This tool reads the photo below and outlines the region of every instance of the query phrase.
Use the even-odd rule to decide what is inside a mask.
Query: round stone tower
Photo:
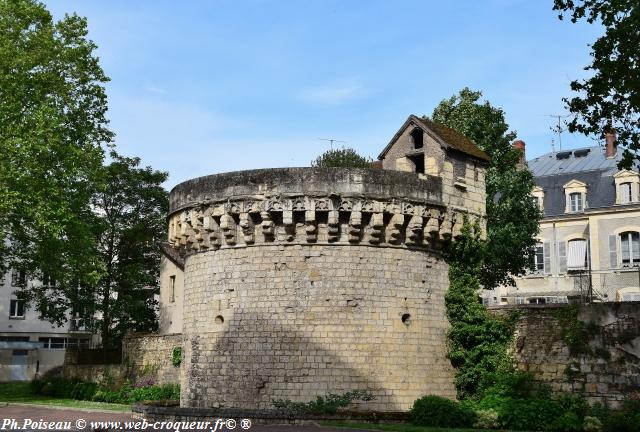
[[[428,393],[454,398],[454,371],[446,357],[446,333],[449,326],[445,315],[444,294],[448,286],[447,266],[438,251],[444,241],[460,232],[464,209],[448,207],[443,200],[442,179],[395,171],[358,169],[289,168],[237,172],[201,177],[180,184],[171,191],[170,242],[185,255],[183,317],[182,407],[222,407],[271,408],[273,399],[308,401],[322,395],[359,389],[370,391],[376,399],[366,403],[366,410],[407,410],[416,399]]]

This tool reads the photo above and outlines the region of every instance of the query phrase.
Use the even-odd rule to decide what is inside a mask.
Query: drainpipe
[[[558,267],[558,250],[556,230],[556,221],[552,222],[552,231],[553,243],[555,262],[555,270],[554,284],[555,288],[554,290],[557,294],[558,292],[558,280],[559,276]]]
[[[591,240],[590,223],[590,219],[588,219],[587,224],[588,237],[587,242],[587,256],[588,264],[589,286],[589,293],[588,295],[589,303],[593,303],[593,293],[592,276],[591,253],[590,248],[591,250]]]

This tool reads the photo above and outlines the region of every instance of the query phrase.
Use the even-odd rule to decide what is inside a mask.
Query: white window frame
[[[620,243],[620,262],[622,267],[635,267],[640,266],[640,233],[632,231],[626,231],[618,234],[618,238]],[[626,243],[628,247],[628,262],[625,262],[624,251]],[[634,242],[633,237],[635,236],[639,237],[634,248]]]
[[[21,299],[10,299],[9,318],[14,319],[24,319],[26,312],[26,304],[25,300]],[[20,304],[22,304],[22,313],[20,316],[18,313]]]
[[[620,204],[629,204],[633,202],[633,194],[632,183],[630,182],[625,182],[620,184],[620,189],[619,187],[620,195]]]
[[[540,274],[545,272],[544,258],[544,242],[537,242],[535,246],[534,261],[534,267],[533,265],[532,273],[536,274]]]
[[[569,194],[569,201],[570,206],[569,207],[571,212],[574,213],[580,212],[584,210],[583,195],[582,193],[578,192],[573,192]]]

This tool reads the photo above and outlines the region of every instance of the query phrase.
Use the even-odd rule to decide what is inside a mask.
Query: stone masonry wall
[[[272,408],[272,399],[311,400],[317,396],[359,389],[371,391],[377,399],[360,406],[365,410],[406,411],[416,399],[426,394],[435,394],[454,399],[453,369],[446,357],[446,333],[448,326],[444,309],[444,291],[448,288],[447,266],[437,254],[428,251],[346,244],[342,245],[277,245],[220,249],[188,256],[185,269],[184,332],[184,358],[181,378],[182,398],[181,407]]]
[[[153,334],[133,334],[127,336],[123,342],[123,362],[127,367],[131,376],[140,377],[146,375],[150,375],[155,377],[155,383],[159,385],[166,384],[179,384],[180,380],[180,368],[173,365],[172,360],[172,355],[174,347],[182,347],[182,334],[161,335]]]
[[[581,306],[576,320],[567,319],[571,314],[567,307],[540,307],[524,309],[516,329],[514,352],[519,369],[532,372],[535,376],[549,383],[555,393],[571,393],[584,396],[589,402],[605,402],[614,407],[624,398],[640,391],[640,303],[606,303]],[[578,342],[568,343],[567,331],[572,333]]]

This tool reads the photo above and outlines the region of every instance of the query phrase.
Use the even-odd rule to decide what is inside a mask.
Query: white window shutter
[[[544,273],[547,274],[551,274],[551,267],[550,246],[550,242],[544,242],[543,245],[543,257]]]
[[[610,269],[613,269],[618,268],[617,253],[617,236],[615,235],[609,235],[609,251]]]
[[[566,242],[563,241],[558,243],[558,274],[562,274],[566,273],[567,269],[566,248]]]

